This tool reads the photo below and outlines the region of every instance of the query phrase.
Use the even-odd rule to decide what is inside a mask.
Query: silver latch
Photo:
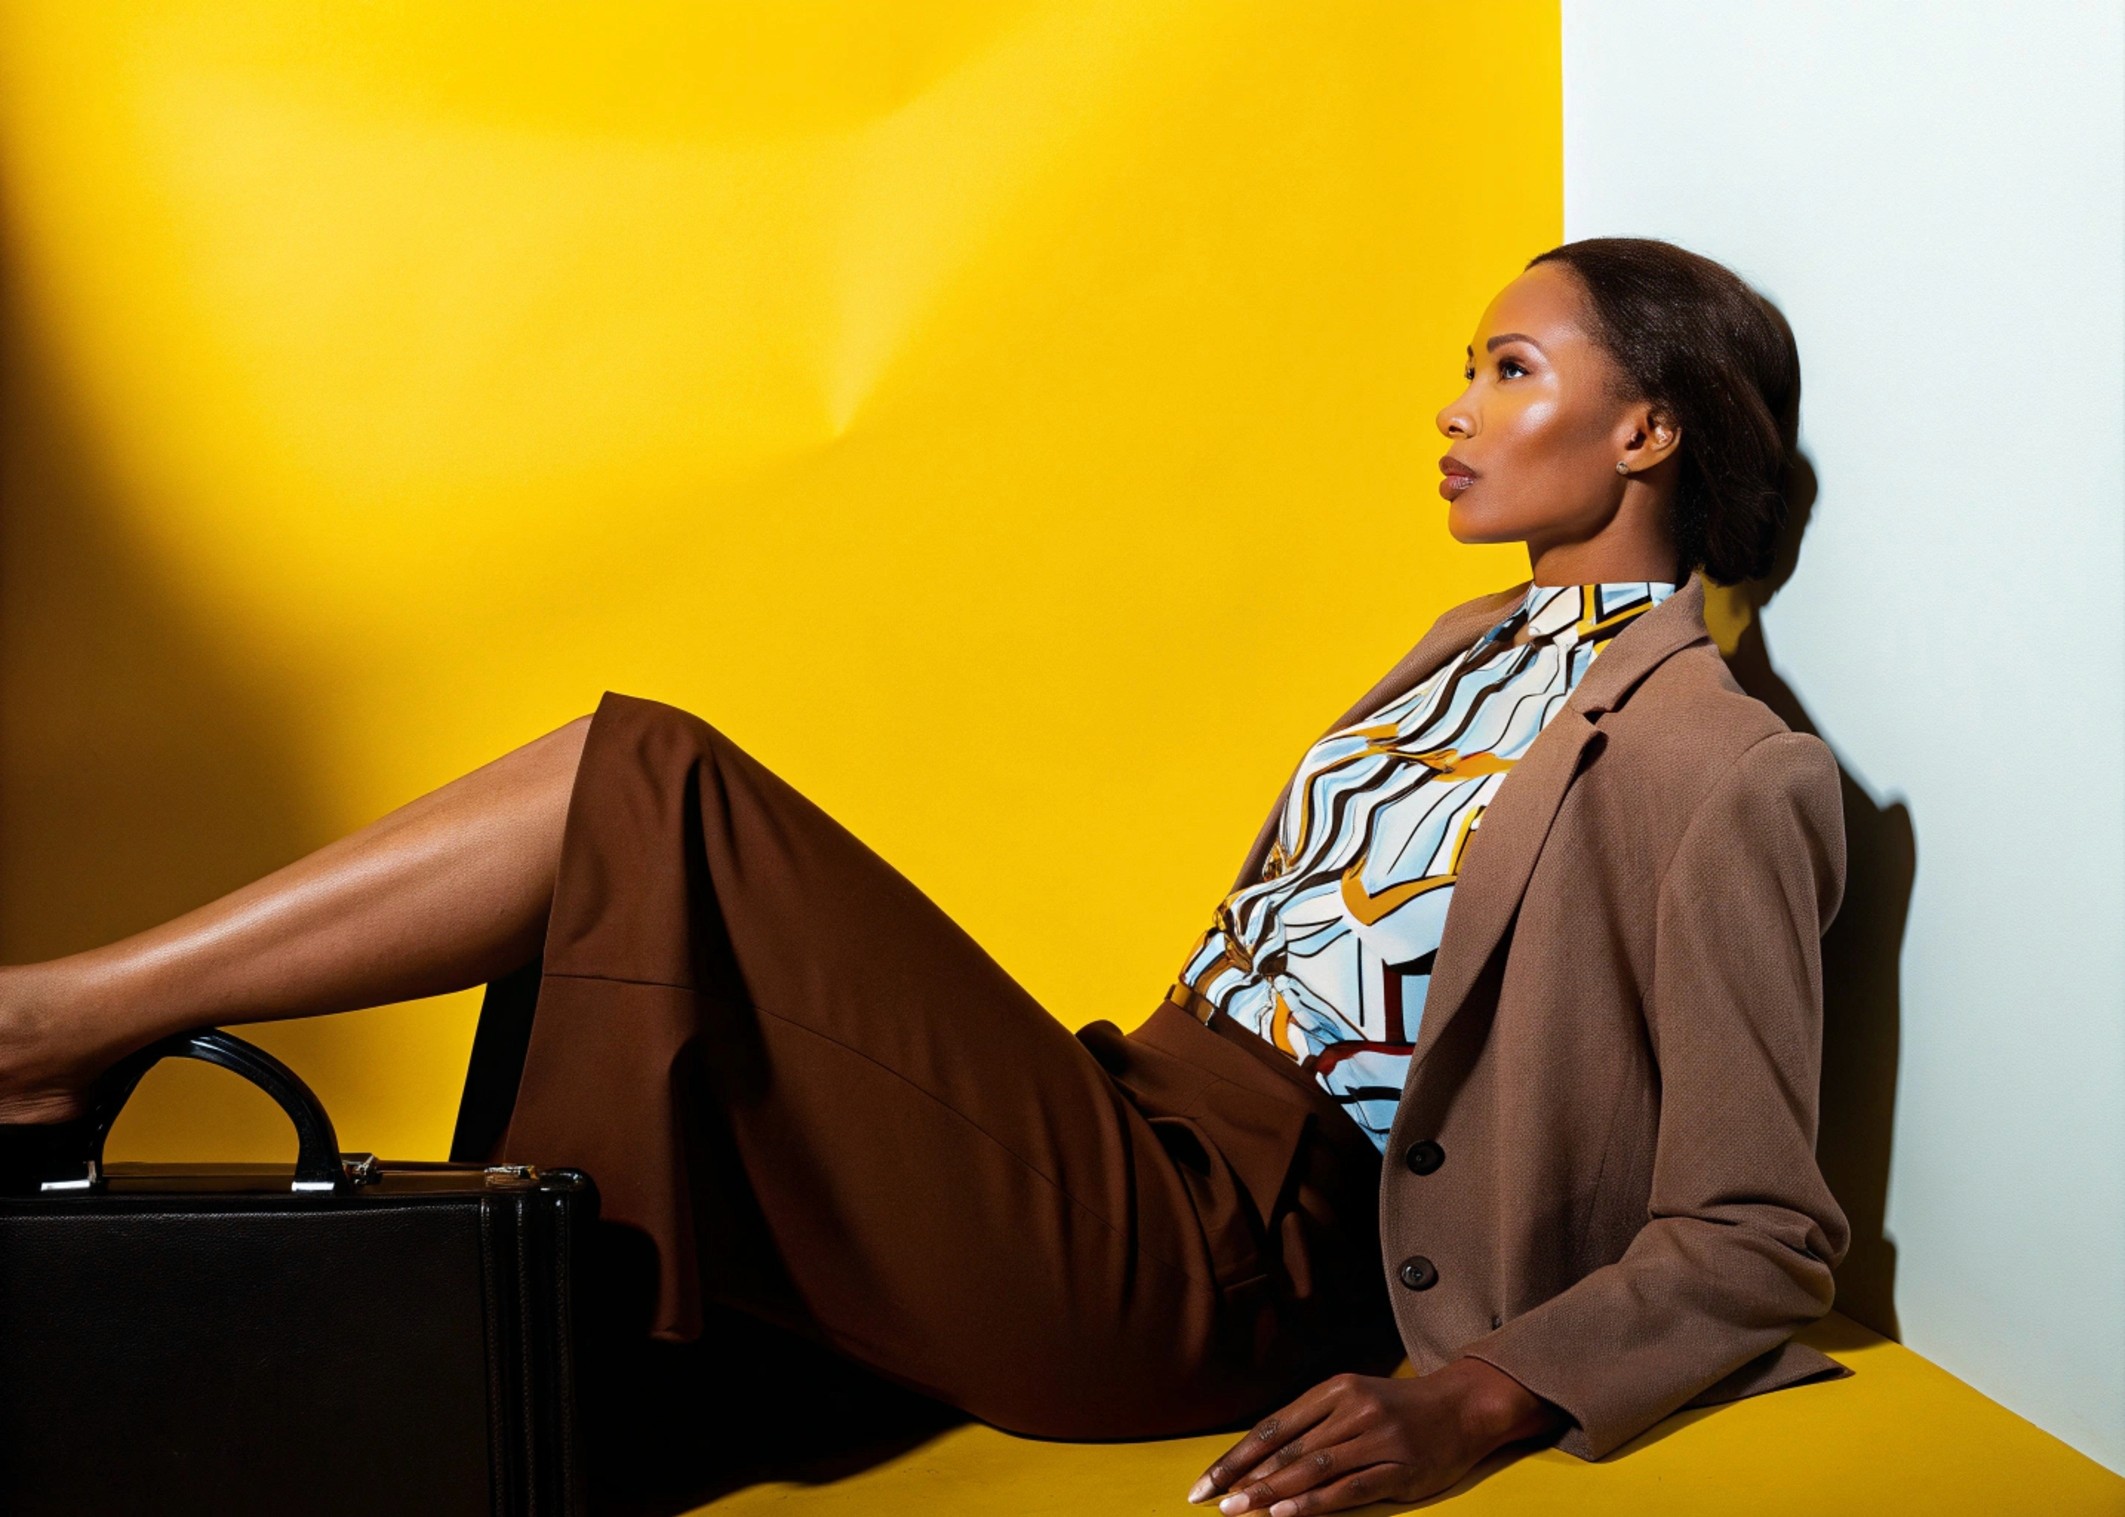
[[[528,1164],[499,1164],[488,1166],[484,1171],[486,1183],[490,1185],[504,1185],[512,1183],[538,1182],[540,1172],[536,1166]]]
[[[369,1152],[344,1153],[340,1157],[347,1180],[356,1185],[375,1183],[381,1178],[382,1172],[380,1162],[375,1154]]]
[[[99,1186],[102,1179],[99,1164],[94,1159],[86,1162],[84,1175],[76,1179],[45,1181],[40,1184],[40,1192],[73,1192],[93,1190]]]

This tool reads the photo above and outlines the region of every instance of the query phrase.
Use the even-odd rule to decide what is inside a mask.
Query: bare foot
[[[86,1113],[86,1089],[114,1057],[82,1036],[93,1019],[58,995],[42,965],[0,967],[0,1123],[56,1123]]]

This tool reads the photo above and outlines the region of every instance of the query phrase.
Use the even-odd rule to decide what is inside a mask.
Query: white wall
[[[1759,618],[1771,665],[1861,789],[1854,842],[1890,854],[1907,805],[1916,871],[1878,862],[1867,886],[1884,958],[1834,1011],[1880,1022],[1860,1040],[1881,1054],[1886,1187],[1871,1304],[1912,1348],[2113,1468],[2125,1470],[2125,224],[2125,6],[2056,0],[1939,4],[1564,0],[1566,235],[1661,235],[1729,263],[1782,306],[1796,332],[1804,364],[1803,445],[1821,480],[1796,569]]]

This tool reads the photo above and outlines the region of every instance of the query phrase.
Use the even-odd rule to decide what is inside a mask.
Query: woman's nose
[[[1435,418],[1438,431],[1450,438],[1460,439],[1471,435],[1472,430],[1465,408],[1457,402],[1442,409]]]

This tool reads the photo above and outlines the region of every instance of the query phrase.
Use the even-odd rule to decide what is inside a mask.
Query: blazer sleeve
[[[1834,1269],[1849,1244],[1849,1225],[1821,1175],[1815,1156],[1822,1034],[1821,940],[1843,897],[1845,857],[1840,779],[1828,746],[1811,734],[1778,731],[1753,743],[1700,801],[1658,886],[1654,967],[1643,1005],[1662,1090],[1647,1220],[1621,1257],[1465,1348],[1563,1409],[1574,1421],[1558,1446],[1583,1458],[1599,1458],[1730,1376],[1747,1381],[1759,1357],[1802,1353],[1788,1336],[1830,1309]],[[1808,1353],[1811,1370],[1833,1363]]]

